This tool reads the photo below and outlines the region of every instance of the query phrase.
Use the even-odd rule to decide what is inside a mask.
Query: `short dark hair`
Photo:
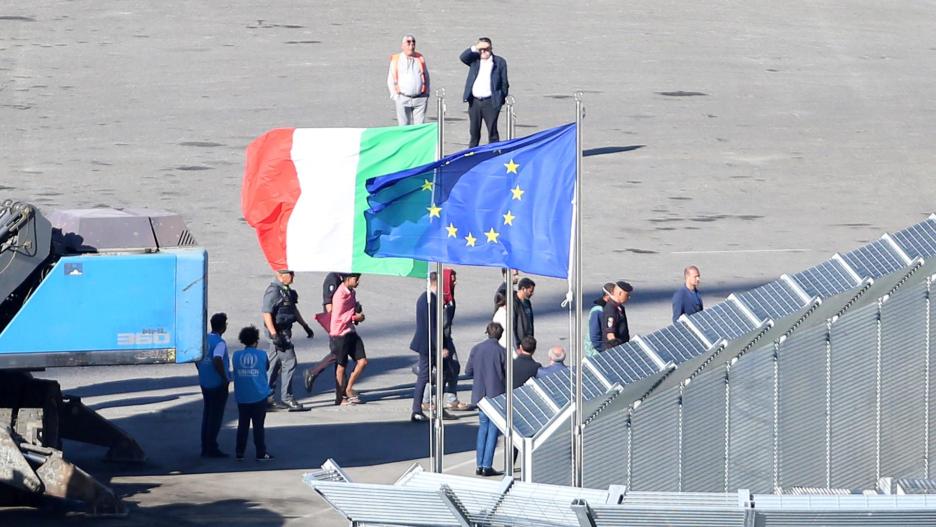
[[[492,45],[491,39],[488,37],[479,37],[479,41],[488,43],[488,44]]]
[[[227,321],[227,316],[225,312],[220,312],[212,315],[210,319],[210,325],[212,332],[222,331],[222,330],[226,329]]]
[[[529,354],[533,354],[535,351],[537,346],[537,342],[535,338],[531,336],[525,336],[521,341],[520,347],[524,351]]]
[[[526,289],[531,287],[535,287],[535,282],[531,279],[527,277],[522,277],[519,281],[517,286],[519,291],[521,289]]]
[[[241,329],[239,333],[238,339],[244,346],[251,347],[255,346],[259,341],[259,331],[254,325],[250,325]]]
[[[436,271],[433,271],[429,273],[429,278],[430,282],[437,282],[438,280],[438,275]]]
[[[489,322],[487,326],[485,331],[488,336],[497,340],[499,340],[503,334],[504,330],[500,323],[496,322]]]
[[[348,279],[353,277],[355,278],[359,278],[361,277],[361,273],[349,273],[341,276],[342,281],[344,281]]]

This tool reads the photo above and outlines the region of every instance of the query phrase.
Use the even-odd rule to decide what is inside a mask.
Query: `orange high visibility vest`
[[[421,90],[421,94],[427,93],[426,76],[426,65],[424,57],[419,52],[414,52],[412,56],[419,62],[420,66],[421,82],[422,86]],[[395,86],[398,82],[398,67],[399,57],[403,52],[391,55],[391,69]]]

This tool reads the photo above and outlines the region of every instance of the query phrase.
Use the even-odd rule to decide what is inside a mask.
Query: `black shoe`
[[[239,453],[235,455],[235,457],[236,461],[240,462],[244,461],[244,455],[243,453]]]
[[[293,399],[290,399],[282,405],[291,412],[297,412],[304,411],[305,407]]]
[[[428,422],[429,418],[425,413],[421,412],[416,412],[411,415],[411,422]]]
[[[307,393],[312,393],[314,385],[318,375],[317,374],[313,374],[311,369],[309,369],[304,372],[303,377],[304,383],[304,387]]]
[[[219,450],[214,450],[212,451],[207,451],[202,453],[200,457],[207,458],[227,458],[231,456]]]
[[[266,453],[261,456],[257,456],[256,459],[257,461],[262,462],[270,461],[276,459],[271,454],[267,453]]]
[[[475,475],[479,476],[482,475],[483,471],[484,470],[480,467],[477,467],[475,473]]]
[[[495,470],[491,467],[486,467],[481,469],[481,475],[485,477],[498,476],[504,475],[503,474],[503,472],[497,471]]]

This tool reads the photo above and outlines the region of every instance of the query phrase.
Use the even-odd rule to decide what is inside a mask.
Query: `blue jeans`
[[[500,433],[492,420],[485,415],[483,411],[479,411],[479,429],[477,437],[476,454],[477,467],[484,468],[493,468],[493,459],[498,437]]]

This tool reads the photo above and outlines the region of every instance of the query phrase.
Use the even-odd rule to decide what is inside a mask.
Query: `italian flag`
[[[372,258],[364,253],[366,229],[363,211],[367,209],[366,179],[422,165],[436,160],[437,124],[377,128],[304,128],[274,129],[255,139],[247,148],[241,199],[242,212],[245,219],[256,231],[261,249],[273,270],[354,272],[403,276],[426,277],[426,262],[395,258]]]

